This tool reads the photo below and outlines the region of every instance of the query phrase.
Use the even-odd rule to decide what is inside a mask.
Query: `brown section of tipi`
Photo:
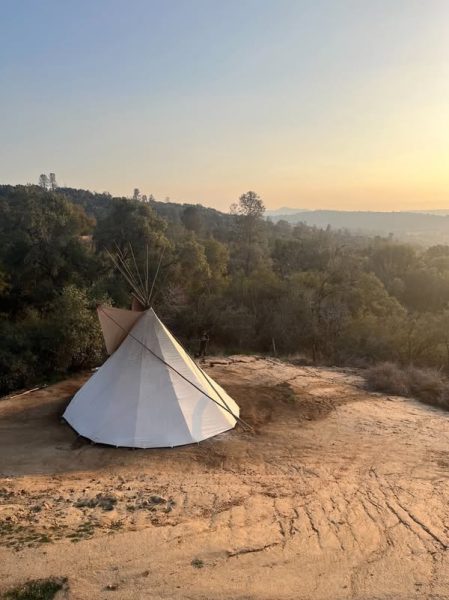
[[[99,306],[97,310],[98,315],[104,339],[107,352],[110,355],[117,349],[134,326],[138,319],[142,316],[143,312],[134,310],[132,311],[105,306]]]
[[[137,311],[142,312],[146,310],[145,306],[133,295],[132,297],[131,310],[133,311]]]

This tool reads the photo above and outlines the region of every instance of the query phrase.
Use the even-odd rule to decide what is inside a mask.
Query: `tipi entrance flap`
[[[133,311],[104,306],[99,306],[97,311],[107,352],[110,355],[117,349],[134,326],[143,313],[139,311]]]

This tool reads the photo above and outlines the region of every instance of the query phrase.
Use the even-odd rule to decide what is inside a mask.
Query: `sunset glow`
[[[0,132],[0,183],[35,182],[41,172],[56,171],[61,184],[128,196],[136,186],[145,193],[182,202],[198,202],[224,210],[246,189],[256,189],[270,209],[280,207],[397,210],[449,207],[449,4],[446,0],[346,1],[255,0],[220,2],[213,0],[142,1],[126,2],[98,0],[71,4],[54,1],[11,3],[2,7],[0,46]]]

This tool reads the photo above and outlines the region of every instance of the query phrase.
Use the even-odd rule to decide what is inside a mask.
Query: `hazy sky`
[[[0,183],[36,182],[40,172],[55,171],[60,184],[130,196],[134,187],[160,198],[202,203],[225,210],[244,190],[255,189],[271,209],[282,206],[386,210],[449,207],[449,0],[76,0],[0,0]]]

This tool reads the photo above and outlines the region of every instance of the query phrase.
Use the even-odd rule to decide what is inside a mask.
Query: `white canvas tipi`
[[[63,416],[77,432],[93,441],[118,446],[145,448],[158,447],[171,447],[200,441],[233,428],[239,418],[239,407],[225,391],[196,365],[159,319],[152,308],[142,312],[100,307],[99,314],[107,349],[111,356],[77,393],[68,406]]]

